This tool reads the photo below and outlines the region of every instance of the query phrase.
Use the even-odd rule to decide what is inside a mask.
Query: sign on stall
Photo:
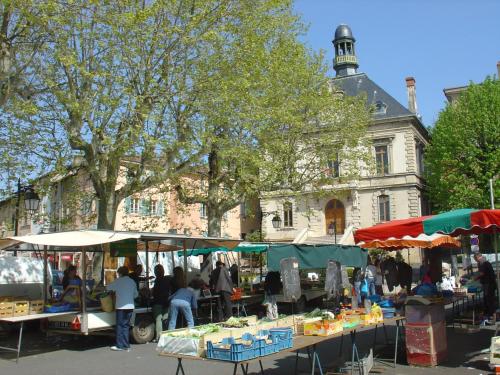
[[[299,263],[297,259],[293,257],[281,259],[280,264],[280,268],[283,286],[284,302],[292,302],[297,301],[301,296],[301,290],[299,268]]]

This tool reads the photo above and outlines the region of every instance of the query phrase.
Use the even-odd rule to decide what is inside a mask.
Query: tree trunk
[[[208,231],[208,236],[213,237],[221,237],[221,226],[222,216],[218,209],[209,205],[207,205]]]
[[[98,207],[98,215],[97,228],[104,230],[114,230],[114,227],[116,219],[116,213],[118,206],[117,197],[114,191],[110,192],[105,192],[100,196],[98,195],[99,202]],[[92,265],[92,278],[98,282],[100,281],[104,282],[104,274],[103,263],[104,257],[110,255],[100,252],[94,254]],[[106,247],[102,247],[103,251]]]

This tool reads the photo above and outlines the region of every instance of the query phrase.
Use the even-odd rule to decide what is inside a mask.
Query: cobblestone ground
[[[130,353],[109,351],[113,339],[106,337],[55,336],[47,337],[39,332],[32,331],[26,333],[21,357],[18,365],[12,360],[13,356],[9,353],[0,353],[0,375],[52,375],[65,374],[78,375],[101,374],[111,375],[144,374],[175,374],[177,360],[158,356],[154,344],[134,345]],[[448,327],[448,360],[440,366],[428,369],[406,366],[406,356],[402,351],[395,370],[377,364],[373,372],[385,374],[486,374],[491,372],[488,367],[489,359],[488,347],[494,330],[488,327],[476,333],[461,333]],[[185,361],[186,375],[193,374],[213,375],[232,374],[233,370],[230,365],[217,362]],[[334,373],[335,367],[343,360],[339,353],[340,339],[334,339],[319,345],[319,356],[326,372]],[[281,357],[263,361],[265,373],[271,375],[293,375],[295,360],[295,354],[286,354]],[[358,333],[357,341],[361,354],[366,353],[373,341],[373,332]],[[13,345],[17,337],[16,331],[0,335],[0,346]],[[299,363],[299,373],[311,373],[307,369],[309,363],[306,355],[302,354]],[[386,358],[393,354],[393,345],[378,351],[379,355]],[[350,357],[349,339],[344,343],[343,358]],[[257,363],[249,368],[249,373],[259,374],[260,370]],[[394,337],[394,327],[388,327],[388,338]],[[383,335],[379,334],[380,341],[384,341]]]

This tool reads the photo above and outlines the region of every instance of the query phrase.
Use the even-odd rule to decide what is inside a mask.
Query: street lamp
[[[14,235],[18,236],[18,232],[19,212],[21,196],[24,192],[24,206],[27,213],[31,216],[37,211],[39,207],[40,199],[38,195],[35,191],[32,185],[21,185],[20,179],[18,179],[17,192],[17,197],[15,210],[14,225]]]

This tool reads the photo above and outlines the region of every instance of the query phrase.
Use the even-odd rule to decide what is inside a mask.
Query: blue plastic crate
[[[286,327],[288,328],[274,328],[269,330],[269,334],[271,339],[277,346],[277,351],[283,350],[285,349],[292,348],[293,344],[293,333],[292,328]]]
[[[228,361],[237,362],[252,359],[259,355],[259,349],[255,340],[249,345],[239,343],[235,343],[234,338],[224,338],[220,344],[214,344],[210,341],[207,342],[207,358]],[[229,344],[230,348],[226,348],[223,346],[228,346]]]
[[[393,318],[395,314],[395,308],[382,308],[382,313],[384,318]]]

